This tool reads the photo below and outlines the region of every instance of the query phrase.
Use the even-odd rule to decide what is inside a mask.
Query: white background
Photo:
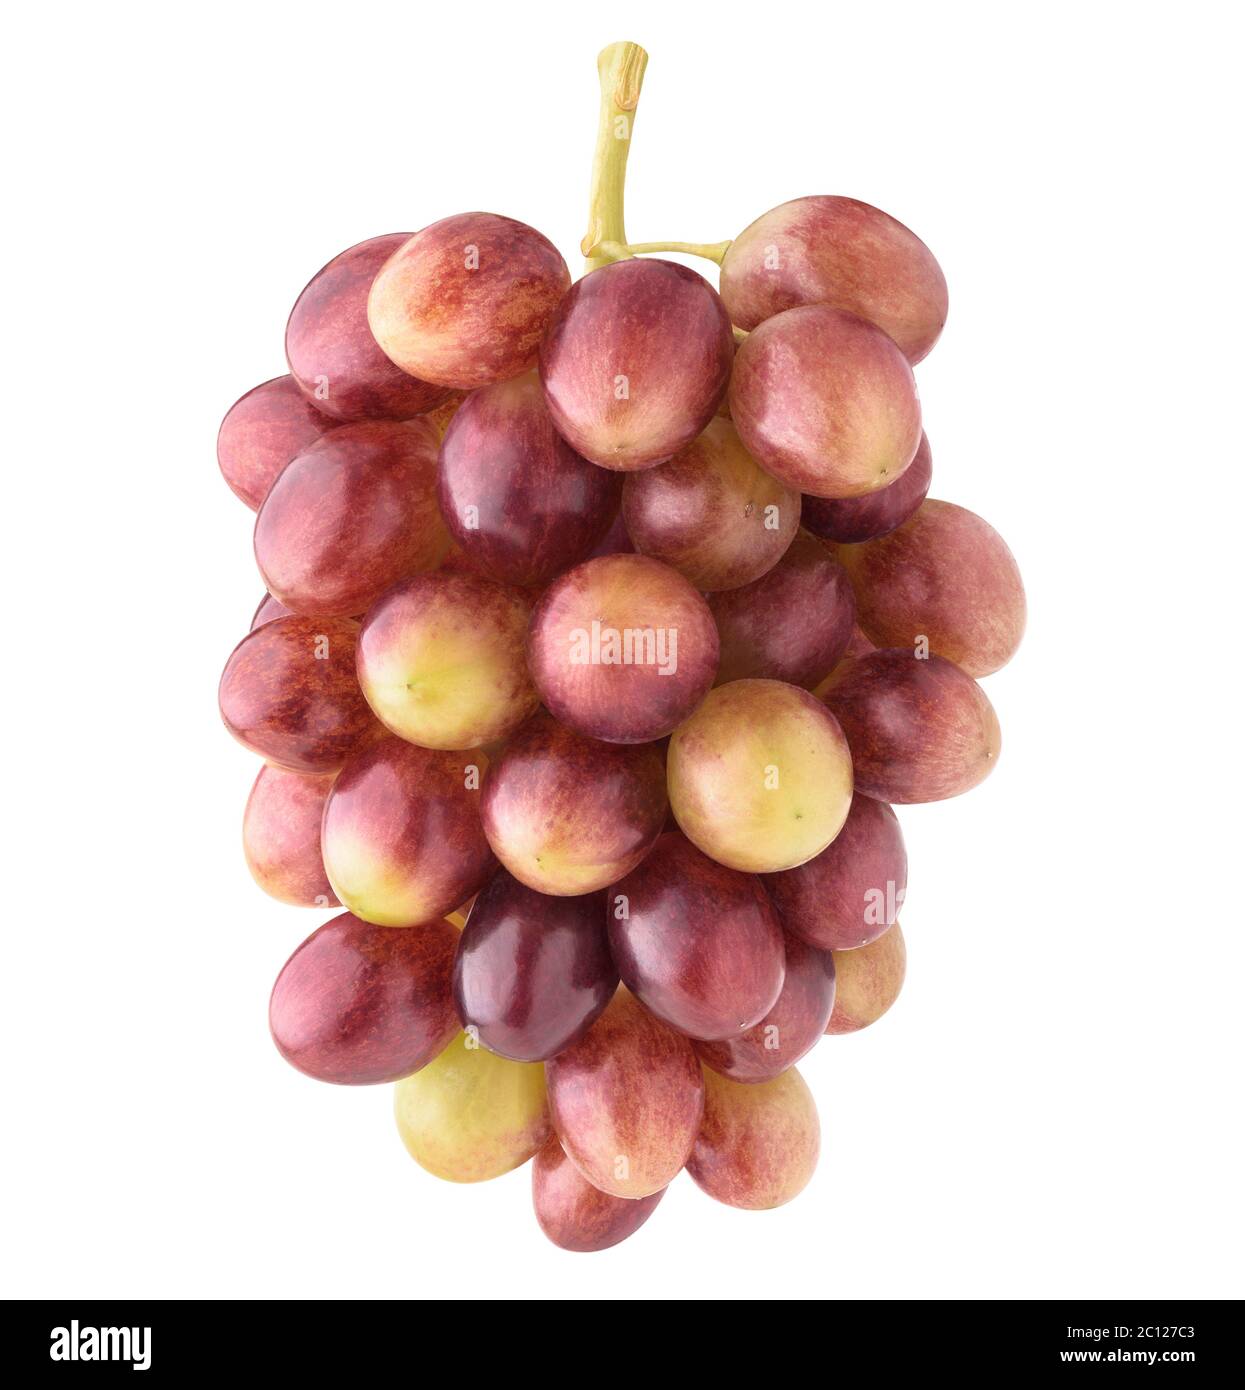
[[[5,915],[2,978],[4,1292],[12,1295],[686,1298],[1241,1296],[1242,917],[1234,878],[1241,860],[1241,243],[1238,82],[1227,6],[721,3],[699,20],[684,6],[249,4],[219,2],[191,10],[161,5],[27,7],[9,21],[4,279]],[[622,37],[652,53],[631,156],[628,228],[634,239],[721,240],[791,196],[843,192],[882,206],[912,226],[938,254],[952,290],[948,330],[918,375],[935,462],[934,494],[977,509],[1007,536],[1028,580],[1031,628],[1015,663],[986,684],[1004,725],[1004,754],[992,781],[960,801],[900,811],[911,854],[906,994],[876,1028],[824,1043],[803,1067],[821,1104],[826,1150],[811,1188],[785,1210],[751,1215],[716,1205],[682,1177],[638,1237],[606,1255],[568,1256],[546,1243],[531,1218],[526,1170],[475,1188],[439,1184],[408,1159],[392,1127],[389,1090],[320,1087],[282,1064],[266,1035],[266,993],[285,956],[323,917],[272,903],[253,886],[240,855],[240,815],[256,764],[218,725],[216,678],[260,596],[247,513],[216,474],[218,418],[242,391],[282,371],[283,322],[302,284],[331,256],[359,240],[479,207],[534,223],[577,265],[596,115],[596,51]]]

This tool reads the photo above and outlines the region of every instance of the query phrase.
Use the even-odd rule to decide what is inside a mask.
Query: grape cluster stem
[[[602,49],[597,61],[601,87],[601,103],[590,193],[588,228],[581,242],[586,273],[616,261],[650,253],[674,252],[700,257],[720,264],[731,242],[699,243],[676,241],[628,243],[625,232],[624,213],[625,176],[635,116],[648,59],[647,51],[633,42],[619,42]]]

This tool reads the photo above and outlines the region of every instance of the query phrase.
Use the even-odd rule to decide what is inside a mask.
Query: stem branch
[[[728,241],[710,244],[675,241],[631,243],[620,245],[613,243],[601,243],[598,249],[602,251],[622,253],[614,255],[616,259],[643,254],[672,252],[695,256],[710,260],[720,265],[732,242]]]

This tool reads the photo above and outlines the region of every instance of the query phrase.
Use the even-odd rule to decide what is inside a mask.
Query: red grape
[[[645,743],[669,734],[695,707],[712,684],[718,663],[718,639],[709,608],[694,588],[673,569],[645,556],[620,554],[588,561],[555,580],[543,595],[533,615],[528,644],[529,668],[545,705],[561,721],[589,737],[620,743]]]
[[[839,546],[838,555],[856,588],[860,625],[874,642],[883,647],[907,647],[925,636],[931,650],[953,662],[975,678],[993,673],[1011,660],[1023,636],[1026,614],[1025,594],[1018,567],[1004,540],[977,514],[947,502],[928,500],[901,526],[884,537],[865,544]]]
[[[699,590],[734,590],[757,579],[775,565],[790,544],[799,526],[801,496],[765,473],[745,451],[730,420],[715,418],[697,438],[667,463],[627,476],[623,494],[623,509],[627,530],[638,550],[673,566]]]
[[[280,972],[272,992],[269,1010],[271,1033],[280,1053],[295,1067],[318,1080],[355,1085],[393,1081],[417,1071],[443,1050],[459,1030],[450,985],[451,970],[458,933],[445,921],[430,921],[408,931],[397,931],[363,922],[346,912],[321,927],[297,949]]]
[[[449,394],[446,388],[429,384],[401,370],[381,351],[368,326],[367,307],[369,292],[376,275],[388,258],[410,239],[409,232],[375,237],[345,250],[323,267],[302,291],[290,315],[285,334],[285,349],[291,372],[301,391],[319,410],[338,420],[386,419],[404,420],[433,408]]]
[[[538,1223],[546,1236],[562,1249],[578,1252],[600,1251],[616,1245],[630,1236],[644,1224],[664,1195],[665,1188],[641,1199],[629,1200],[609,1195],[593,1187],[577,1170],[554,1134],[534,1158],[532,1173],[533,1203]]]
[[[836,993],[835,1006],[826,1028],[828,1034],[842,1034],[856,1031],[873,1023],[890,1009],[901,991],[906,971],[906,946],[900,926],[898,921],[877,939],[860,948],[833,952],[836,972]]]
[[[834,668],[849,644],[856,613],[856,604],[849,577],[824,541],[800,530],[785,553],[765,575],[743,587],[709,595],[708,601],[718,631],[721,650],[717,684],[748,678],[776,679],[811,689]]]
[[[838,720],[850,746],[857,790],[891,804],[936,801],[966,792],[984,779],[997,764],[1001,743],[999,724],[989,700],[978,685],[954,664],[934,654],[924,658],[903,649],[880,649],[840,664],[823,689],[823,698]]]
[[[768,873],[795,866],[821,852],[838,833],[848,813],[852,791],[852,762],[842,730],[820,701],[802,689],[776,681],[748,680],[717,687],[676,731],[668,747],[668,786],[672,809],[681,830],[701,851],[731,868],[750,873]]]
[[[667,261],[628,259],[597,269],[575,284],[560,305],[540,350],[540,375],[555,426],[581,455],[604,467],[626,472],[647,468],[672,456],[695,438],[713,418],[729,381],[734,352],[730,320],[715,291],[694,271]]]
[[[538,699],[527,670],[524,650],[531,606],[522,592],[474,574],[439,571],[396,583],[368,611],[360,634],[357,661],[360,684],[373,710],[392,733],[428,748],[465,749],[505,738],[535,710]]]
[[[576,897],[547,897],[521,884],[503,869],[496,873],[476,899],[460,939],[454,967],[454,992],[463,1026],[475,1027],[482,1044],[503,1056],[519,1061],[540,1061],[557,1054],[584,1034],[611,999],[619,981],[605,931],[604,897],[599,893]]]
[[[810,531],[827,540],[847,543],[868,541],[888,534],[907,521],[925,499],[932,479],[932,455],[924,432],[912,462],[896,480],[872,493],[856,497],[837,499],[805,497],[802,514],[803,525]]]
[[[903,836],[896,815],[888,805],[858,792],[853,798],[847,819],[838,835],[822,853],[798,867],[763,877],[764,885],[788,932],[823,950],[857,948],[877,939],[892,923],[906,896],[907,858]]]
[[[817,497],[848,498],[868,494],[896,481],[911,464],[921,438],[921,414],[911,367],[894,343],[877,327],[822,303],[787,310],[757,327],[739,348],[730,387],[731,416],[746,448],[766,470],[790,486]]]
[[[772,1079],[744,1085],[706,1069],[704,1118],[687,1165],[689,1174],[705,1192],[725,1204],[752,1210],[770,1209],[790,1201],[806,1186],[814,1171],[820,1151],[820,1131],[816,1107],[808,1087],[795,1067]]]
[[[620,988],[603,1014],[580,1040],[545,1064],[550,1114],[563,1147],[578,1170],[593,1186],[616,1197],[633,1199],[651,1196],[667,1186],[683,1167],[691,1152],[701,1120],[704,1086],[691,1042],[651,1015],[625,988]]]
[[[395,1089],[394,1110],[399,1134],[409,1153],[423,1168],[444,1180],[464,1183],[490,1180],[523,1165],[543,1147],[550,1135],[543,1067],[538,1063],[519,1063],[497,1056],[462,1033],[425,1067],[399,1081]]]
[[[866,203],[845,197],[813,196],[787,202],[760,217],[734,240],[722,261],[721,293],[735,323],[748,330],[781,311],[800,305],[824,302],[878,324],[915,364],[935,345],[947,313],[947,288],[940,267],[923,242],[898,221]]]
[[[387,927],[409,927],[444,915],[476,893],[496,866],[479,821],[478,786],[486,761],[481,753],[425,750],[396,738],[386,738],[349,761],[339,775],[325,807],[322,841],[325,868],[339,900],[359,918]]]
[[[617,514],[623,480],[581,458],[554,430],[536,374],[529,373],[473,392],[456,413],[446,433],[440,454],[439,495],[441,510],[452,534],[476,567],[494,579],[522,586],[540,585],[585,558],[602,539]]]
[[[247,802],[243,822],[243,844],[248,867],[259,886],[278,900],[297,906],[340,906],[326,877],[322,859],[320,833],[324,805],[333,783],[333,775],[313,776],[288,771],[268,763],[259,771]]]
[[[668,809],[664,761],[655,745],[612,745],[577,734],[541,711],[511,738],[489,769],[483,790],[482,813],[484,828],[495,854],[516,878],[542,894],[580,895],[607,886],[631,871],[651,849],[661,831]]]
[[[819,950],[788,933],[785,943],[785,974],[782,989],[773,1006],[761,1021],[740,1035],[717,1041],[698,1041],[695,1046],[700,1060],[719,1074],[739,1082],[754,1083],[769,1080],[787,1070],[807,1054],[823,1036],[831,1016],[835,995],[835,966],[831,952]]]
[[[292,376],[286,375],[261,384],[239,399],[226,414],[218,433],[217,454],[220,469],[231,490],[253,510],[258,510],[275,479],[289,462],[335,428],[338,422],[317,411],[302,394]]]
[[[639,867],[612,887],[608,895],[609,942],[623,982],[655,1016],[691,1038],[712,1040],[736,1037],[762,1019],[778,998],[785,972],[781,926],[758,878],[723,867],[696,849],[682,834],[664,834]]]
[[[449,542],[436,502],[437,437],[434,429],[422,420],[402,422],[370,421],[341,427],[290,463],[272,487],[256,519],[255,555],[269,592],[294,611],[311,615],[348,616],[361,614],[383,591],[402,578],[436,567]]]
[[[330,773],[383,732],[364,699],[355,675],[355,652],[359,625],[348,618],[321,619],[293,616],[270,621],[252,631],[235,649],[227,662],[219,687],[220,711],[227,728],[245,747],[272,762],[295,772]]]
[[[522,222],[477,211],[446,218],[415,234],[389,258],[374,280],[368,302],[368,319],[373,335],[385,354],[405,372],[441,386],[469,390],[511,377],[535,363],[540,342],[556,308],[571,282],[563,257],[548,239]]]

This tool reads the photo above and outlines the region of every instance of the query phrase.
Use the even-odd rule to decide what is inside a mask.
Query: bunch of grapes
[[[903,982],[906,851],[892,804],[938,800],[970,789],[992,770],[1001,746],[995,713],[977,681],[1009,660],[1024,629],[1024,589],[1004,541],[972,511],[926,498],[932,470],[912,369],[936,343],[946,315],[946,282],[925,244],[884,212],[846,197],[803,197],[764,214],[730,244],[628,244],[622,225],[622,180],[645,54],[627,43],[601,54],[602,108],[584,274],[574,285],[561,254],[539,231],[503,216],[471,212],[353,246],[323,267],[295,303],[285,335],[289,374],[254,389],[229,410],[218,437],[224,477],[255,511],[255,556],[268,593],[222,674],[219,703],[228,729],[263,761],[244,815],[245,854],[260,886],[286,903],[347,909],[304,940],[278,975],[269,1012],[279,1052],[308,1076],[343,1085],[394,1083],[400,1137],[422,1167],[450,1181],[483,1181],[533,1160],[533,1201],[542,1230],[568,1250],[604,1249],[636,1231],[683,1167],[712,1198],[753,1210],[788,1202],[809,1181],[820,1149],[816,1105],[794,1064],[823,1037],[869,1026],[891,1006]],[[720,290],[685,266],[648,254],[690,250],[720,263]]]

